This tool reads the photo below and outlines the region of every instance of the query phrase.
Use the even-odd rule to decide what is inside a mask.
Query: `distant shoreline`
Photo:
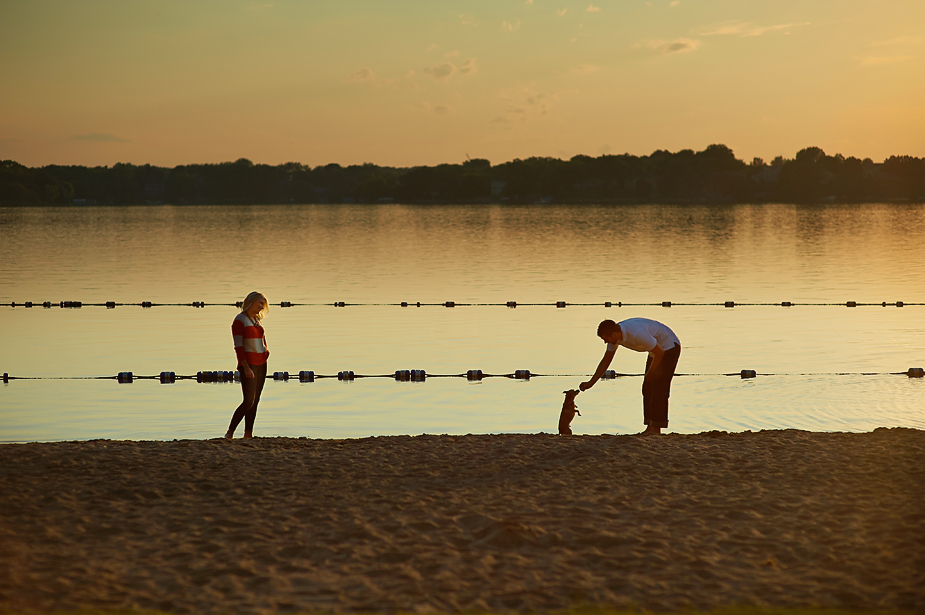
[[[817,147],[804,148],[792,160],[779,156],[769,163],[757,157],[748,163],[738,159],[726,145],[714,144],[699,152],[658,150],[647,156],[629,155],[575,156],[568,160],[546,157],[518,159],[496,165],[485,159],[468,159],[462,163],[402,168],[377,166],[371,163],[344,167],[335,163],[313,167],[294,162],[274,166],[254,163],[246,158],[218,164],[188,164],[171,168],[118,163],[109,168],[53,165],[32,169],[11,160],[0,161],[0,204],[83,203],[127,204],[179,203],[186,204],[277,203],[535,204],[640,204],[663,203],[692,204],[765,203],[824,203],[925,202],[925,159],[908,156],[891,156],[880,163],[837,154],[831,157]]]

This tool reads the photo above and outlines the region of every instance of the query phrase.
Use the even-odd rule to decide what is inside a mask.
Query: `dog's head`
[[[575,399],[580,392],[580,389],[574,389],[570,390],[562,391],[565,395],[565,399],[564,404],[570,404],[574,405]]]

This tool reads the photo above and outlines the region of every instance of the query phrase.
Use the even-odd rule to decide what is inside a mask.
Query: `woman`
[[[245,439],[253,438],[253,428],[258,404],[267,374],[267,359],[269,355],[267,348],[264,330],[260,323],[269,311],[268,301],[262,293],[252,291],[242,303],[241,311],[232,322],[232,333],[235,351],[238,359],[238,369],[240,373],[243,395],[243,400],[234,413],[225,438],[232,440],[235,430],[243,417],[245,421]]]

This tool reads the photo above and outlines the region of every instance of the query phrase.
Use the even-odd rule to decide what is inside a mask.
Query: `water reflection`
[[[232,302],[256,288],[276,303],[266,323],[272,341],[271,370],[386,373],[399,369],[424,369],[433,373],[459,373],[471,369],[587,374],[601,354],[594,330],[601,318],[653,317],[669,324],[686,343],[679,372],[713,374],[755,369],[765,373],[893,372],[925,364],[920,307],[721,307],[722,303],[879,302],[925,303],[925,208],[919,205],[827,206],[387,206],[102,207],[0,209],[0,301]],[[77,310],[4,308],[5,321],[14,333],[6,338],[3,370],[17,375],[66,376],[233,369],[229,327],[234,308],[84,308]],[[557,415],[562,391],[578,382],[536,379],[528,383],[493,382],[476,389],[455,381],[434,381],[406,391],[387,381],[350,387],[269,387],[259,423],[288,435],[344,436],[431,431],[553,430],[542,409]],[[781,378],[742,383],[715,377],[678,381],[672,404],[672,428],[685,431],[792,426],[811,429],[862,429],[891,424],[925,425],[913,379]],[[19,382],[4,388],[0,440],[101,436],[104,422],[114,437],[174,437],[175,430],[201,437],[217,434],[239,391],[183,384],[180,394],[149,384]],[[639,430],[639,383],[627,380],[579,403],[597,408],[588,420],[572,423],[577,433]],[[330,303],[448,302],[467,303],[519,302],[523,307],[398,308],[394,306],[333,308]],[[603,303],[716,303],[721,306],[603,308]],[[597,305],[562,309],[522,305],[558,301]],[[638,372],[642,367],[618,352],[617,371]],[[264,251],[256,258],[239,250],[256,236]],[[279,309],[282,300],[319,306]]]

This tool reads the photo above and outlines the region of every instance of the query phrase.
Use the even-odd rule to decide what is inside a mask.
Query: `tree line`
[[[334,164],[312,167],[293,162],[277,165],[256,164],[244,158],[219,164],[182,165],[171,168],[121,163],[96,167],[51,165],[32,169],[11,160],[0,161],[0,205],[144,204],[369,203],[395,202],[408,203],[593,203],[868,202],[925,202],[925,158],[893,155],[882,163],[839,155],[830,156],[818,147],[803,148],[791,160],[779,156],[769,163],[757,157],[748,163],[736,158],[730,147],[712,144],[703,150],[656,151],[647,156],[623,155],[575,156],[568,160],[546,157],[519,159],[493,166],[486,159],[469,159],[459,164],[397,168],[369,164],[345,166]]]

